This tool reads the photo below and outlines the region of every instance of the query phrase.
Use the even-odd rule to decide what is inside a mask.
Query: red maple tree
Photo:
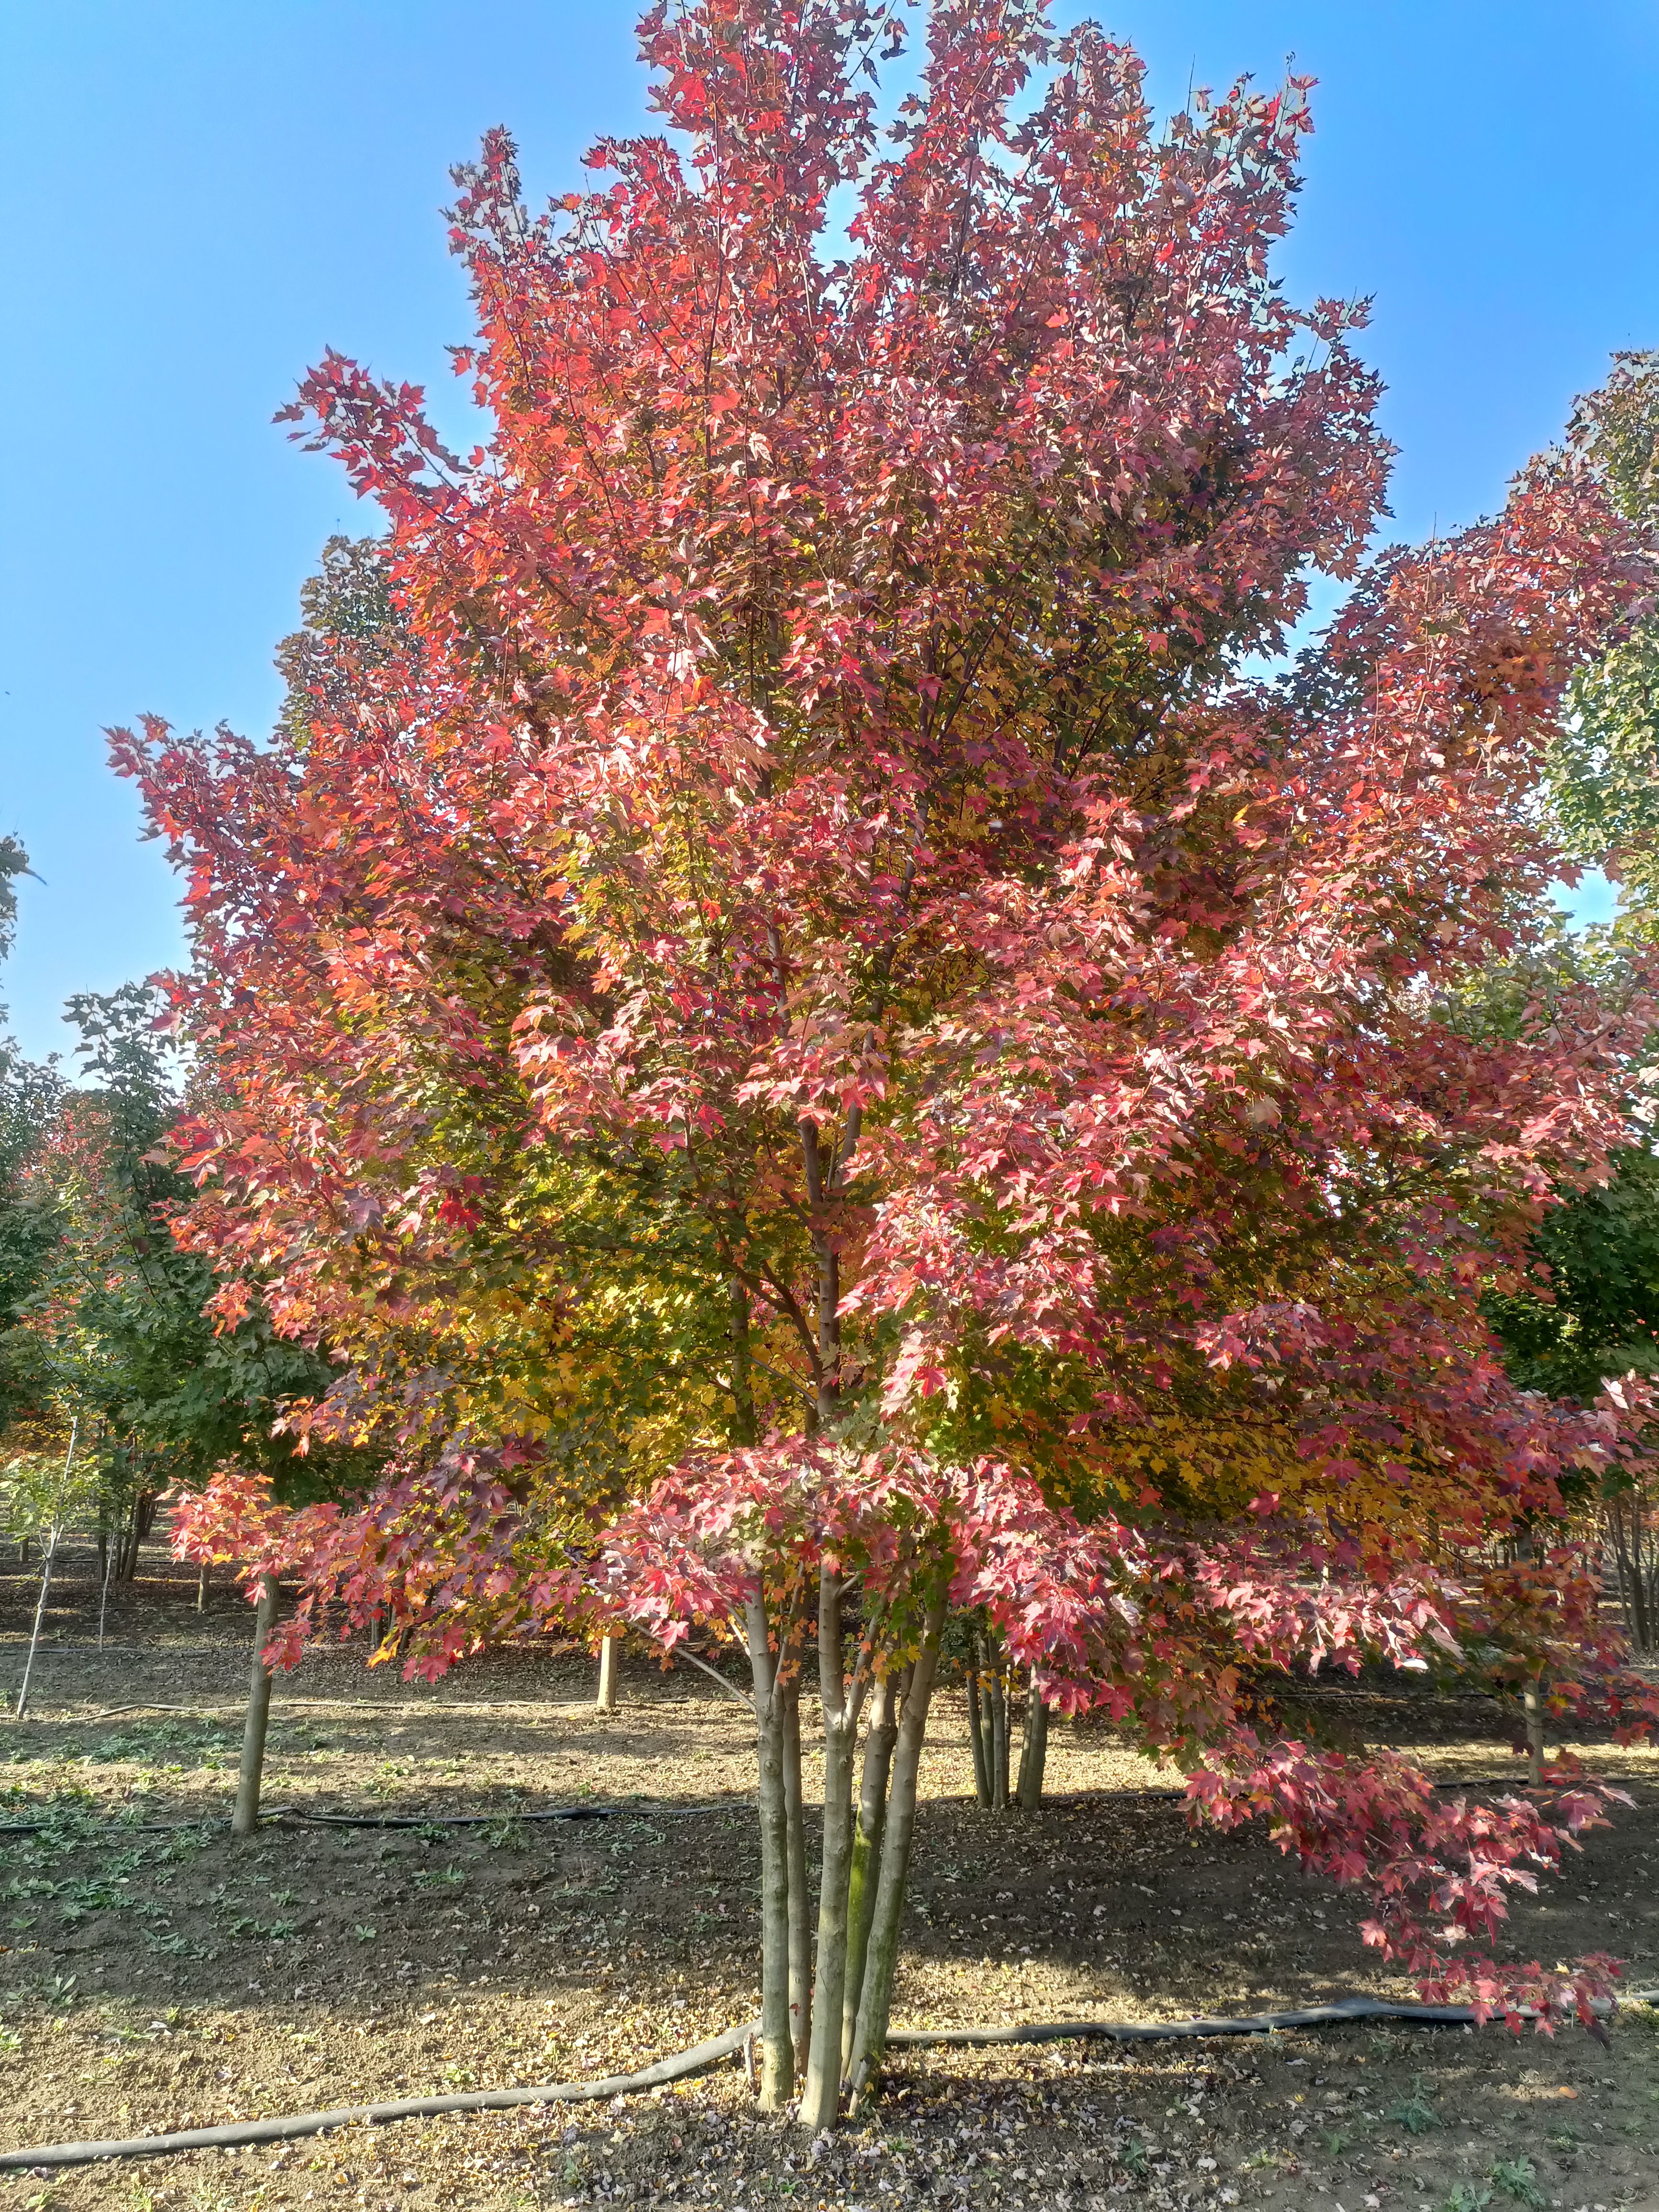
[[[1422,1978],[1541,2024],[1607,1988],[1597,1961],[1563,1978],[1461,1953],[1597,1807],[1594,1791],[1444,1809],[1411,1768],[1264,1736],[1252,1678],[1293,1665],[1455,1652],[1576,1710],[1647,1725],[1565,1536],[1575,1489],[1642,1449],[1645,1401],[1558,1407],[1509,1385],[1479,1312],[1553,1194],[1604,1173],[1648,1005],[1517,986],[1499,1021],[1475,985],[1498,964],[1519,975],[1557,857],[1540,822],[1539,750],[1568,672],[1625,617],[1648,573],[1581,459],[1534,463],[1499,520],[1426,550],[1364,559],[1387,471],[1349,308],[1293,309],[1268,269],[1292,200],[1306,88],[1230,92],[1157,129],[1134,55],[1090,27],[1056,38],[1036,6],[968,0],[930,10],[921,84],[881,137],[872,83],[902,24],[864,0],[706,0],[642,20],[665,133],[594,150],[601,182],[532,217],[503,133],[459,176],[453,238],[471,271],[480,334],[459,358],[494,434],[466,459],[442,448],[421,396],[330,355],[289,412],[382,510],[399,627],[371,653],[343,645],[306,726],[269,746],[118,733],[115,749],[188,875],[198,963],[173,989],[223,1103],[184,1135],[201,1194],[179,1230],[352,1365],[311,1424],[398,1431],[406,1460],[362,1510],[266,1525],[245,1485],[198,1510],[301,1573],[307,1596],[382,1613],[416,1665],[577,1612],[634,1620],[672,1649],[699,1621],[747,1650],[757,1722],[763,1872],[763,2094],[822,2127],[874,2077],[886,2031],[927,1707],[949,1616],[971,1608],[1055,1705],[1104,1711],[1188,1770],[1196,1812],[1270,1814],[1288,1849],[1381,1899],[1369,1936]],[[800,1670],[816,1648],[827,1771],[815,1987],[809,1984],[797,1767]],[[1304,608],[1310,570],[1355,581],[1344,616],[1287,680],[1250,675]]]

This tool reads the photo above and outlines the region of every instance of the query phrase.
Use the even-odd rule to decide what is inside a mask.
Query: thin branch
[[[756,1709],[753,1698],[733,1683],[716,1668],[684,1647],[676,1647],[673,1655],[676,1662],[684,1661],[700,1669],[752,1714]]]

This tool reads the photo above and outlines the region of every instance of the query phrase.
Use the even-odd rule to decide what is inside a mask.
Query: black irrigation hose
[[[665,1804],[642,1802],[638,1804],[564,1807],[470,1814],[374,1814],[313,1813],[291,1807],[278,1807],[261,1814],[261,1826],[289,1823],[370,1829],[416,1829],[432,1826],[495,1826],[526,1822],[602,1820],[615,1818],[651,1819],[678,1815],[706,1814],[748,1809],[750,1800],[734,1798],[705,1804]],[[133,1824],[133,1832],[149,1833],[185,1832],[223,1824],[218,1815],[195,1820]],[[0,1824],[0,1837],[46,1833],[54,1823],[44,1821]]]
[[[463,2093],[292,2115],[148,2136],[48,2145],[0,2153],[0,2170],[81,2165],[120,2158],[172,2155],[199,2149],[235,2148],[319,2135],[340,2126],[627,2096],[688,2077],[740,2052],[758,2033],[759,2021],[750,2021],[634,2074],[600,2081]],[[1474,2014],[1470,2007],[1419,2005],[1353,1996],[1325,2005],[1236,2018],[1208,2018],[1153,2023],[1081,2021],[990,2028],[890,2030],[887,2047],[968,2047],[1092,2039],[1121,2043],[1261,2033],[1368,2020],[1390,2020],[1429,2026],[1472,2024]],[[1659,2003],[1659,1989],[1630,1992],[1624,2001]]]
[[[538,2103],[589,2101],[641,2092],[697,2073],[741,2051],[757,2029],[758,2023],[748,2023],[632,2075],[596,2081],[562,2083],[406,2100],[125,2139],[58,2144],[0,2153],[0,2170],[88,2164],[116,2158],[168,2155],[200,2149],[232,2148],[313,2136],[349,2124],[434,2117],[447,2113],[502,2110]]]

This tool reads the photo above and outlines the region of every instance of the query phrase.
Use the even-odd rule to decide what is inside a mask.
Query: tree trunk
[[[761,1854],[762,1967],[760,2106],[763,2110],[780,2112],[788,2105],[793,2085],[788,1983],[789,1871],[781,1704],[764,1604],[757,1599],[749,1606],[747,1625],[757,1721],[758,1800]]]
[[[257,1831],[271,1691],[271,1674],[264,1655],[275,1627],[278,1594],[276,1578],[268,1573],[261,1577],[256,1607],[254,1638],[247,1708],[237,1790],[231,1826],[233,1838],[247,1838]]]
[[[620,1639],[616,1633],[609,1633],[603,1638],[600,1647],[599,1679],[596,1708],[600,1713],[613,1714],[617,1711],[617,1658]]]
[[[1525,1686],[1522,1698],[1530,1778],[1534,1785],[1542,1785],[1545,1755],[1543,1698],[1541,1677],[1534,1677]]]
[[[196,1609],[199,1615],[204,1611],[209,1586],[210,1574],[208,1564],[204,1560],[199,1568],[198,1590],[196,1599]]]
[[[1048,1722],[1048,1711],[1038,1691],[1034,1668],[1029,1680],[1024,1740],[1018,1788],[1018,1802],[1023,1812],[1035,1812],[1041,1805],[1046,1759]]]
[[[945,1613],[943,1601],[929,1607],[921,1647],[905,1698],[896,1745],[865,1972],[855,2027],[850,2070],[855,2117],[869,2100],[884,2049],[899,1945],[915,1825],[918,1774]]]
[[[810,2053],[800,2108],[801,2124],[815,2135],[833,2126],[839,2112],[844,2006],[848,1965],[851,1870],[854,1846],[852,1778],[861,1693],[845,1680],[842,1593],[838,1571],[826,1565],[820,1570],[818,1644],[824,1751],[824,1773],[817,1935]]]
[[[986,1663],[984,1675],[990,1715],[990,1778],[989,1804],[992,1810],[1005,1810],[1008,1805],[1010,1759],[1008,1704],[1000,1663],[1000,1655],[994,1642],[988,1638],[983,1646]]]
[[[981,1807],[988,1808],[991,1802],[991,1786],[989,1758],[981,1696],[977,1639],[973,1641],[967,1673],[967,1692],[969,1732],[977,1801]]]
[[[142,1538],[142,1527],[140,1515],[140,1500],[135,1499],[122,1536],[121,1554],[118,1570],[118,1579],[130,1583],[135,1579]]]
[[[1632,1492],[1631,1502],[1632,1540],[1631,1545],[1631,1578],[1632,1605],[1628,1617],[1636,1648],[1645,1653],[1654,1649],[1654,1624],[1650,1602],[1650,1577],[1645,1563],[1642,1504],[1639,1493]]]
[[[780,1686],[788,1882],[787,1927],[789,2017],[794,2083],[797,2087],[804,2081],[810,2045],[811,1999],[811,1896],[808,1881],[801,1766],[799,1663],[792,1647],[792,1669]]]
[[[107,1601],[112,1572],[114,1564],[114,1547],[106,1540],[102,1545],[102,1569],[98,1633],[98,1647],[100,1652],[104,1650]]]
[[[61,1524],[54,1521],[46,1550],[39,1595],[23,1675],[16,1706],[16,1717],[21,1721],[26,1715],[33,1668],[48,1599]]]
[[[890,1674],[876,1682],[866,1742],[859,1809],[848,1881],[848,1952],[842,2005],[841,2070],[844,2079],[850,2064],[859,2002],[864,1981],[886,1814],[888,1790],[897,1732],[897,1690],[896,1680]]]
[[[45,1557],[40,1587],[16,1710],[16,1717],[20,1721],[26,1714],[33,1673],[47,1603],[56,1553],[69,1496],[69,1486],[78,1438],[78,1416],[72,1422],[71,1433],[58,1494],[58,1501]]]

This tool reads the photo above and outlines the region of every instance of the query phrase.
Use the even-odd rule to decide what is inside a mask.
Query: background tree
[[[60,1101],[62,1085],[55,1066],[31,1062],[21,1054],[9,1034],[0,1030],[0,1436],[27,1406],[27,1393],[6,1355],[7,1341],[38,1281],[53,1234],[51,1215],[29,1187],[27,1174]],[[15,839],[0,839],[0,962],[9,953],[15,927],[15,877],[28,872],[27,855]]]
[[[18,1209],[33,1231],[31,1275],[0,1347],[13,1398],[12,1429],[79,1420],[83,1466],[100,1470],[101,1530],[118,1547],[117,1573],[131,1574],[157,1496],[175,1482],[198,1488],[223,1461],[261,1467],[302,1490],[318,1478],[270,1429],[288,1398],[313,1396],[330,1376],[326,1363],[276,1334],[261,1311],[222,1330],[204,1310],[216,1285],[207,1264],[175,1247],[167,1221],[189,1189],[161,1147],[180,1109],[179,1079],[167,1041],[156,1033],[157,994],[132,984],[104,997],[84,994],[70,1001],[70,1018],[79,1031],[80,1082],[58,1088],[21,1180]]]

